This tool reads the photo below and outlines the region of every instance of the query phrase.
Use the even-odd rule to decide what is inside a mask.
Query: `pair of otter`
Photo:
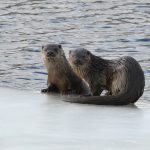
[[[135,103],[142,95],[144,90],[145,82],[144,74],[138,62],[133,58],[128,56],[122,57],[118,59],[110,60],[103,59],[100,57],[94,55],[86,49],[79,49],[69,52],[69,63],[66,58],[63,50],[61,45],[53,44],[49,44],[42,47],[43,54],[45,63],[48,73],[48,88],[41,91],[44,92],[48,92],[50,91],[59,92],[63,94],[72,93],[83,95],[90,95],[92,91],[93,96],[73,98],[67,101],[78,103],[92,104],[105,105],[126,105],[131,103]],[[108,91],[106,96],[99,96],[104,89]],[[84,82],[86,81],[89,85],[89,86]]]
[[[79,77],[76,74],[71,67],[66,58],[63,50],[61,45],[53,44],[49,44],[42,47],[42,50],[44,62],[48,72],[48,81],[47,79],[48,88],[42,90],[42,92],[58,92],[62,94],[71,94],[89,95],[91,94],[89,86]]]

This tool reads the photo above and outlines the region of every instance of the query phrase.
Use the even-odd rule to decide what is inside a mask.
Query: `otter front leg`
[[[40,91],[43,93],[54,92],[58,93],[59,91],[57,87],[53,84],[51,84],[47,87],[49,88],[43,89]]]

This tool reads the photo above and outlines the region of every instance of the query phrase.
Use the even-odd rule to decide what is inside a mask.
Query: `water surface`
[[[148,91],[150,91],[150,29],[150,2],[147,0],[138,1],[130,0],[125,1],[113,0],[112,1],[106,0],[102,1],[92,0],[82,0],[78,1],[70,0],[59,0],[55,1],[43,0],[42,1],[36,0],[6,0],[0,2],[0,57],[1,55],[0,64],[0,86],[4,86],[21,89],[34,90],[39,90],[46,86],[46,79],[47,77],[45,68],[41,56],[41,45],[49,43],[61,43],[67,56],[69,50],[79,47],[84,47],[86,48],[95,54],[110,59],[117,58],[124,55],[132,56],[140,62],[145,73],[146,79],[145,98],[149,96]]]

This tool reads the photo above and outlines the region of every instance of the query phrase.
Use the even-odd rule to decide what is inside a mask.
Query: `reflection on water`
[[[69,50],[78,47],[84,47],[91,51],[95,54],[106,58],[111,59],[124,55],[128,55],[132,56],[138,60],[142,66],[145,73],[146,79],[145,98],[149,97],[148,92],[150,89],[150,45],[150,3],[146,0],[139,1],[129,0],[124,1],[116,0],[109,1],[109,0],[102,1],[92,0],[80,0],[82,1],[66,0],[44,0],[40,1],[36,0],[6,0],[0,2],[0,57],[1,55],[0,64],[0,86],[4,86],[13,87],[21,89],[38,90],[46,86],[46,71],[43,65],[41,55],[41,46],[46,43],[53,42],[62,44],[67,55]]]

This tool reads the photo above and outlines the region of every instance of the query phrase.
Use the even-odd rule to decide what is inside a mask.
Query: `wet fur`
[[[69,55],[69,60],[71,65],[73,69],[80,77],[84,79],[88,82],[91,89],[91,90],[95,96],[91,97],[83,98],[85,97],[78,99],[78,98],[71,100],[74,102],[80,103],[95,104],[120,105],[124,105],[132,103],[135,103],[142,95],[144,90],[145,82],[144,74],[138,62],[133,58],[129,56],[120,57],[119,59],[109,60],[103,59],[100,57],[94,55],[88,51],[84,49],[77,49],[79,50],[71,51]],[[99,96],[104,89],[108,91],[108,96]],[[84,55],[86,59],[83,58]],[[74,63],[77,62],[79,63]]]
[[[44,46],[43,46],[42,50],[44,62],[48,72],[48,81],[47,79],[48,88],[42,90],[42,92],[57,92],[63,94],[75,94],[88,95],[91,93],[89,88],[87,84],[80,78],[75,74],[71,67],[66,58],[63,50],[61,46],[62,45],[53,44],[49,44]],[[55,56],[53,57],[52,57],[47,54],[51,53]]]

